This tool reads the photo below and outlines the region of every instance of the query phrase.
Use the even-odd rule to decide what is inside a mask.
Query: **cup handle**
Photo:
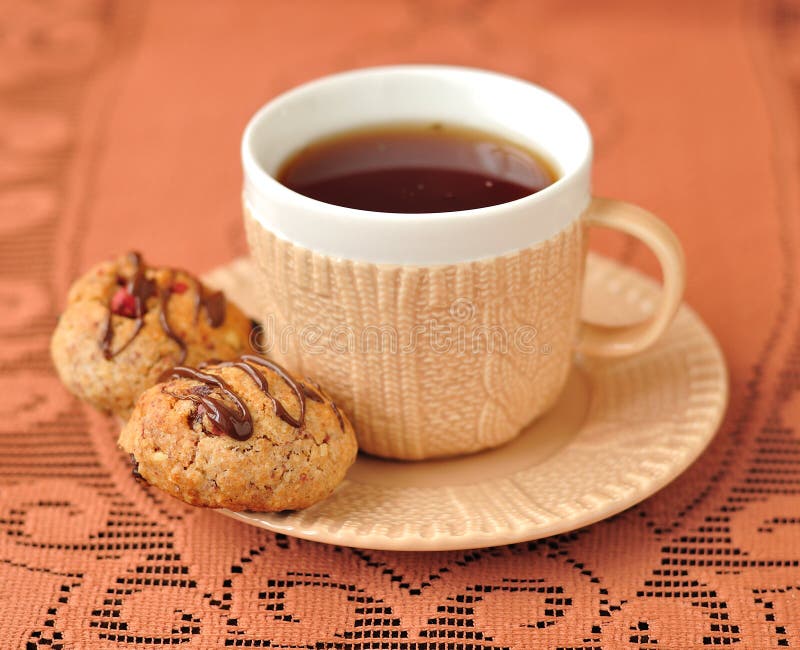
[[[642,322],[621,326],[604,326],[583,321],[580,326],[577,351],[587,356],[613,358],[635,354],[652,345],[664,332],[671,322],[681,302],[685,286],[685,262],[682,248],[676,236],[668,226],[651,213],[637,206],[621,201],[602,198],[594,198],[582,218],[586,226],[611,228],[628,234],[640,240],[652,250],[659,262],[662,270],[663,284],[660,302],[652,316]]]

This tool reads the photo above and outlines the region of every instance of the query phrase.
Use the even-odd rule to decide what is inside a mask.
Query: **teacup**
[[[293,89],[268,103],[252,119],[243,134],[244,215],[249,244],[260,273],[262,343],[272,357],[297,372],[316,378],[343,406],[355,425],[361,450],[388,458],[419,459],[469,453],[507,442],[555,403],[577,354],[615,358],[643,351],[664,333],[681,301],[686,276],[681,246],[672,231],[652,214],[628,203],[591,197],[592,138],[585,122],[566,102],[536,85],[501,74],[457,67],[417,65],[364,69],[329,76]],[[427,214],[378,213],[325,204],[290,190],[274,179],[282,163],[300,148],[320,138],[359,127],[424,121],[459,125],[493,133],[545,153],[558,172],[558,180],[545,189],[518,200],[479,209]],[[607,328],[580,320],[580,306],[586,250],[586,228],[591,226],[607,227],[630,234],[651,248],[662,266],[663,291],[652,317],[642,323]]]

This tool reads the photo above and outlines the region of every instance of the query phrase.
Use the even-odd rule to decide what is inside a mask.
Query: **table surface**
[[[20,3],[0,12],[0,383],[0,648],[188,647],[684,648],[735,643],[747,649],[800,644],[800,310],[798,306],[800,215],[800,3],[795,1],[523,2],[263,2],[57,0]],[[300,82],[341,69],[398,62],[446,62],[501,70],[546,85],[573,103],[586,117],[596,137],[595,193],[635,201],[663,216],[685,244],[689,273],[686,298],[715,332],[730,364],[731,400],[726,420],[711,447],[685,474],[653,498],[607,521],[561,536],[514,546],[462,552],[411,554],[338,548],[271,534],[180,503],[136,484],[115,445],[116,424],[70,397],[56,379],[48,355],[49,338],[69,284],[86,266],[120,251],[139,248],[152,259],[202,272],[246,252],[239,211],[238,138],[249,115],[268,98]],[[624,237],[597,236],[596,248],[648,273],[658,273],[650,254]]]

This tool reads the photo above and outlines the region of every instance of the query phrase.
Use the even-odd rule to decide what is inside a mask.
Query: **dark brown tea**
[[[471,129],[436,124],[429,125],[393,125],[343,133],[315,142],[298,152],[285,163],[277,177],[282,184],[303,195],[326,203],[357,209],[397,213],[428,213],[465,210],[490,206],[512,201],[538,192],[558,179],[552,167],[540,156],[521,146],[497,136]]]

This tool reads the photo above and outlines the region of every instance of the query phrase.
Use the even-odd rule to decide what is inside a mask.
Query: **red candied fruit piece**
[[[188,286],[185,282],[177,281],[171,284],[170,290],[172,293],[181,294],[185,292],[188,288]]]
[[[124,287],[120,287],[114,294],[111,300],[110,306],[112,313],[129,318],[136,318],[136,301],[134,296]]]

